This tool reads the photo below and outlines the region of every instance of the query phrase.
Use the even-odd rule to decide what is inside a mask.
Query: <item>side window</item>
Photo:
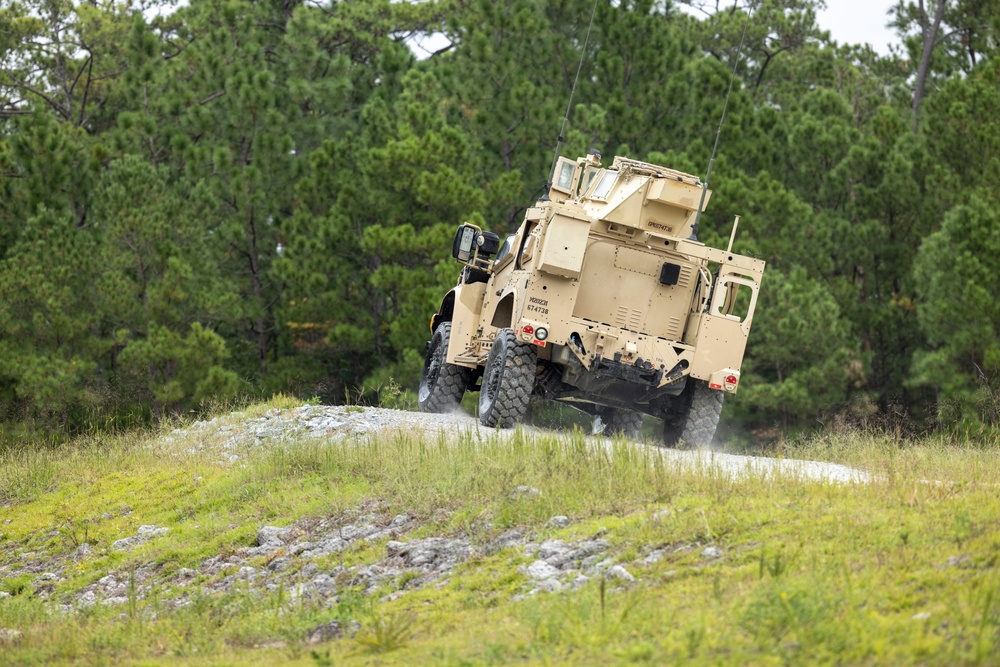
[[[553,181],[551,189],[573,198],[578,187],[578,178],[579,168],[576,162],[567,158],[559,157],[557,163],[553,176]]]
[[[617,171],[604,170],[602,174],[598,178],[592,179],[597,182],[587,193],[586,197],[595,200],[606,201],[614,185],[618,175]]]
[[[588,166],[584,174],[581,185],[581,189],[585,194],[590,188],[594,179],[600,171],[600,167]]]
[[[538,244],[538,232],[539,226],[537,222],[530,224],[527,228],[519,250],[519,254],[517,260],[517,268],[521,269],[523,265],[528,263],[532,260]]]
[[[566,190],[567,192],[571,191],[576,165],[570,162],[565,162],[560,164],[556,184],[559,188]]]
[[[507,236],[505,240],[497,252],[495,259],[495,263],[498,264],[510,253],[512,245],[517,235],[512,234],[512,235]]]
[[[710,314],[733,320],[739,321],[744,329],[748,329],[753,315],[758,294],[758,285],[749,278],[733,274],[728,274],[721,277],[715,287],[711,305]]]

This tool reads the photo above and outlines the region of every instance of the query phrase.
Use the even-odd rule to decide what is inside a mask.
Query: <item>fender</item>
[[[473,368],[477,368],[476,346],[479,314],[482,310],[486,288],[486,282],[463,283],[455,287],[446,294],[437,313],[431,320],[433,330],[442,322],[452,322],[451,334],[446,359],[448,363]]]
[[[431,318],[430,327],[432,334],[442,322],[447,322],[452,321],[454,312],[454,306],[456,299],[456,291],[460,288],[456,287],[449,291],[444,297],[437,311]]]

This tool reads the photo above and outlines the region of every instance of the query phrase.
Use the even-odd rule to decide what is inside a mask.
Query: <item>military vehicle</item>
[[[739,217],[735,218],[727,250],[708,247],[697,240],[698,211],[707,207],[711,191],[694,175],[618,156],[608,168],[602,168],[600,154],[575,159],[557,157],[550,190],[534,207],[528,208],[517,232],[503,239],[472,224],[461,224],[454,238],[453,257],[463,265],[457,284],[444,297],[434,316],[418,396],[420,409],[433,413],[455,410],[466,391],[479,391],[478,414],[483,426],[510,427],[525,419],[532,396],[566,402],[603,420],[606,432],[637,436],[643,413],[663,419],[666,446],[707,447],[715,433],[724,396],[739,389],[740,369],[758,297],[764,261],[731,252]]]

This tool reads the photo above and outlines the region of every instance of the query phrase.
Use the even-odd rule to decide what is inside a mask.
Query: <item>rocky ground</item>
[[[260,526],[254,543],[235,551],[206,559],[196,568],[183,568],[166,576],[161,565],[150,563],[129,571],[113,572],[69,595],[51,598],[61,612],[74,613],[95,605],[124,606],[158,591],[161,608],[174,609],[189,605],[194,595],[215,595],[238,591],[255,596],[281,590],[288,600],[299,599],[334,608],[344,590],[395,599],[420,586],[446,584],[452,569],[473,557],[487,557],[508,549],[509,556],[525,563],[520,569],[526,582],[513,599],[580,586],[598,576],[617,586],[628,586],[640,578],[643,566],[660,561],[665,554],[700,549],[700,557],[707,562],[724,554],[719,547],[690,544],[648,545],[640,550],[641,557],[628,563],[619,563],[602,531],[578,540],[544,539],[546,533],[573,525],[567,516],[553,516],[539,535],[517,527],[484,540],[479,537],[493,532],[489,523],[473,526],[469,534],[443,537],[408,537],[422,523],[409,514],[385,515],[378,503],[371,503],[335,515],[304,520],[287,527]],[[33,586],[38,597],[48,598],[66,571],[91,555],[90,545],[82,544],[70,558],[31,561],[21,568],[4,568],[3,577],[34,575]],[[333,562],[351,546],[382,541],[378,558],[370,563],[346,566]],[[142,542],[167,534],[165,527],[141,526],[135,536],[115,542],[110,548],[127,552]],[[353,629],[326,624],[310,632],[311,642],[325,641]],[[515,495],[538,493],[528,486],[510,490]],[[658,521],[664,517],[653,515],[649,520]]]
[[[290,409],[273,409],[262,416],[235,423],[232,416],[194,423],[188,430],[205,434],[202,447],[214,447],[223,462],[238,463],[241,449],[264,446],[270,443],[305,438],[327,439],[334,441],[383,432],[403,431],[433,434],[478,433],[486,437],[510,437],[515,431],[482,427],[476,418],[465,413],[429,414],[382,408],[351,406],[306,406]],[[681,465],[714,467],[728,475],[754,474],[764,476],[774,475],[793,476],[816,481],[847,482],[865,482],[869,479],[865,472],[833,463],[726,454],[720,451],[684,451],[653,447],[664,458]],[[608,439],[593,435],[593,443],[609,444]],[[531,433],[542,434],[542,429],[524,427]]]
[[[651,544],[639,549],[639,558],[619,563],[601,532],[574,540],[546,539],[554,531],[573,524],[567,516],[553,516],[543,532],[534,533],[518,528],[498,534],[489,524],[474,526],[467,534],[414,537],[410,535],[427,523],[410,514],[389,514],[376,501],[335,515],[310,518],[285,527],[259,525],[254,542],[234,551],[209,557],[196,567],[172,571],[152,562],[127,571],[113,572],[69,595],[54,593],[56,584],[64,579],[65,573],[92,555],[93,548],[84,541],[74,552],[54,559],[20,553],[20,566],[0,568],[2,578],[32,576],[36,596],[47,597],[65,613],[74,613],[93,605],[125,605],[155,592],[167,609],[191,604],[193,596],[223,594],[237,589],[252,595],[274,592],[324,605],[336,605],[342,590],[394,598],[422,586],[444,584],[455,567],[473,557],[488,557],[505,550],[520,563],[525,583],[514,597],[559,591],[566,587],[579,587],[593,577],[601,577],[615,586],[630,586],[642,573],[643,567],[679,550],[698,550],[705,562],[723,555],[717,546],[693,544]],[[512,432],[481,428],[473,417],[464,414],[432,415],[379,408],[304,406],[291,409],[274,409],[254,418],[235,415],[199,422],[166,436],[152,446],[206,453],[234,470],[251,450],[295,439],[318,438],[332,446],[376,433],[421,431],[432,435],[473,432],[485,437],[508,437]],[[717,452],[685,452],[654,448],[658,453],[683,465],[712,466],[729,475],[780,473],[833,482],[865,481],[865,473],[839,465],[730,455]],[[169,535],[166,527],[144,525],[132,536],[114,542],[109,549],[128,552],[142,543]],[[365,564],[344,565],[336,560],[351,547],[371,544],[378,555]],[[310,640],[323,641],[353,629],[327,625],[314,629]],[[529,486],[510,489],[514,495],[540,493]],[[596,447],[609,444],[605,438],[590,436]]]

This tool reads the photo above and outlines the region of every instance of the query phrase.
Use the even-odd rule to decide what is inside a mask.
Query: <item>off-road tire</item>
[[[670,447],[694,449],[710,446],[719,422],[725,392],[709,388],[707,383],[699,380],[689,379],[687,387],[671,408],[664,416],[664,445]]]
[[[428,347],[418,392],[418,404],[421,411],[431,413],[445,413],[453,411],[458,407],[467,388],[472,381],[475,370],[447,363],[446,358],[452,322],[442,322],[435,330]]]
[[[638,440],[641,436],[643,417],[642,413],[632,410],[617,408],[606,408],[600,415],[604,425],[603,435],[610,437],[620,436],[632,440]]]
[[[498,332],[488,356],[482,379],[478,411],[481,424],[488,427],[509,428],[524,421],[528,411],[536,374],[537,354],[535,346],[517,341],[513,330],[505,328]]]

